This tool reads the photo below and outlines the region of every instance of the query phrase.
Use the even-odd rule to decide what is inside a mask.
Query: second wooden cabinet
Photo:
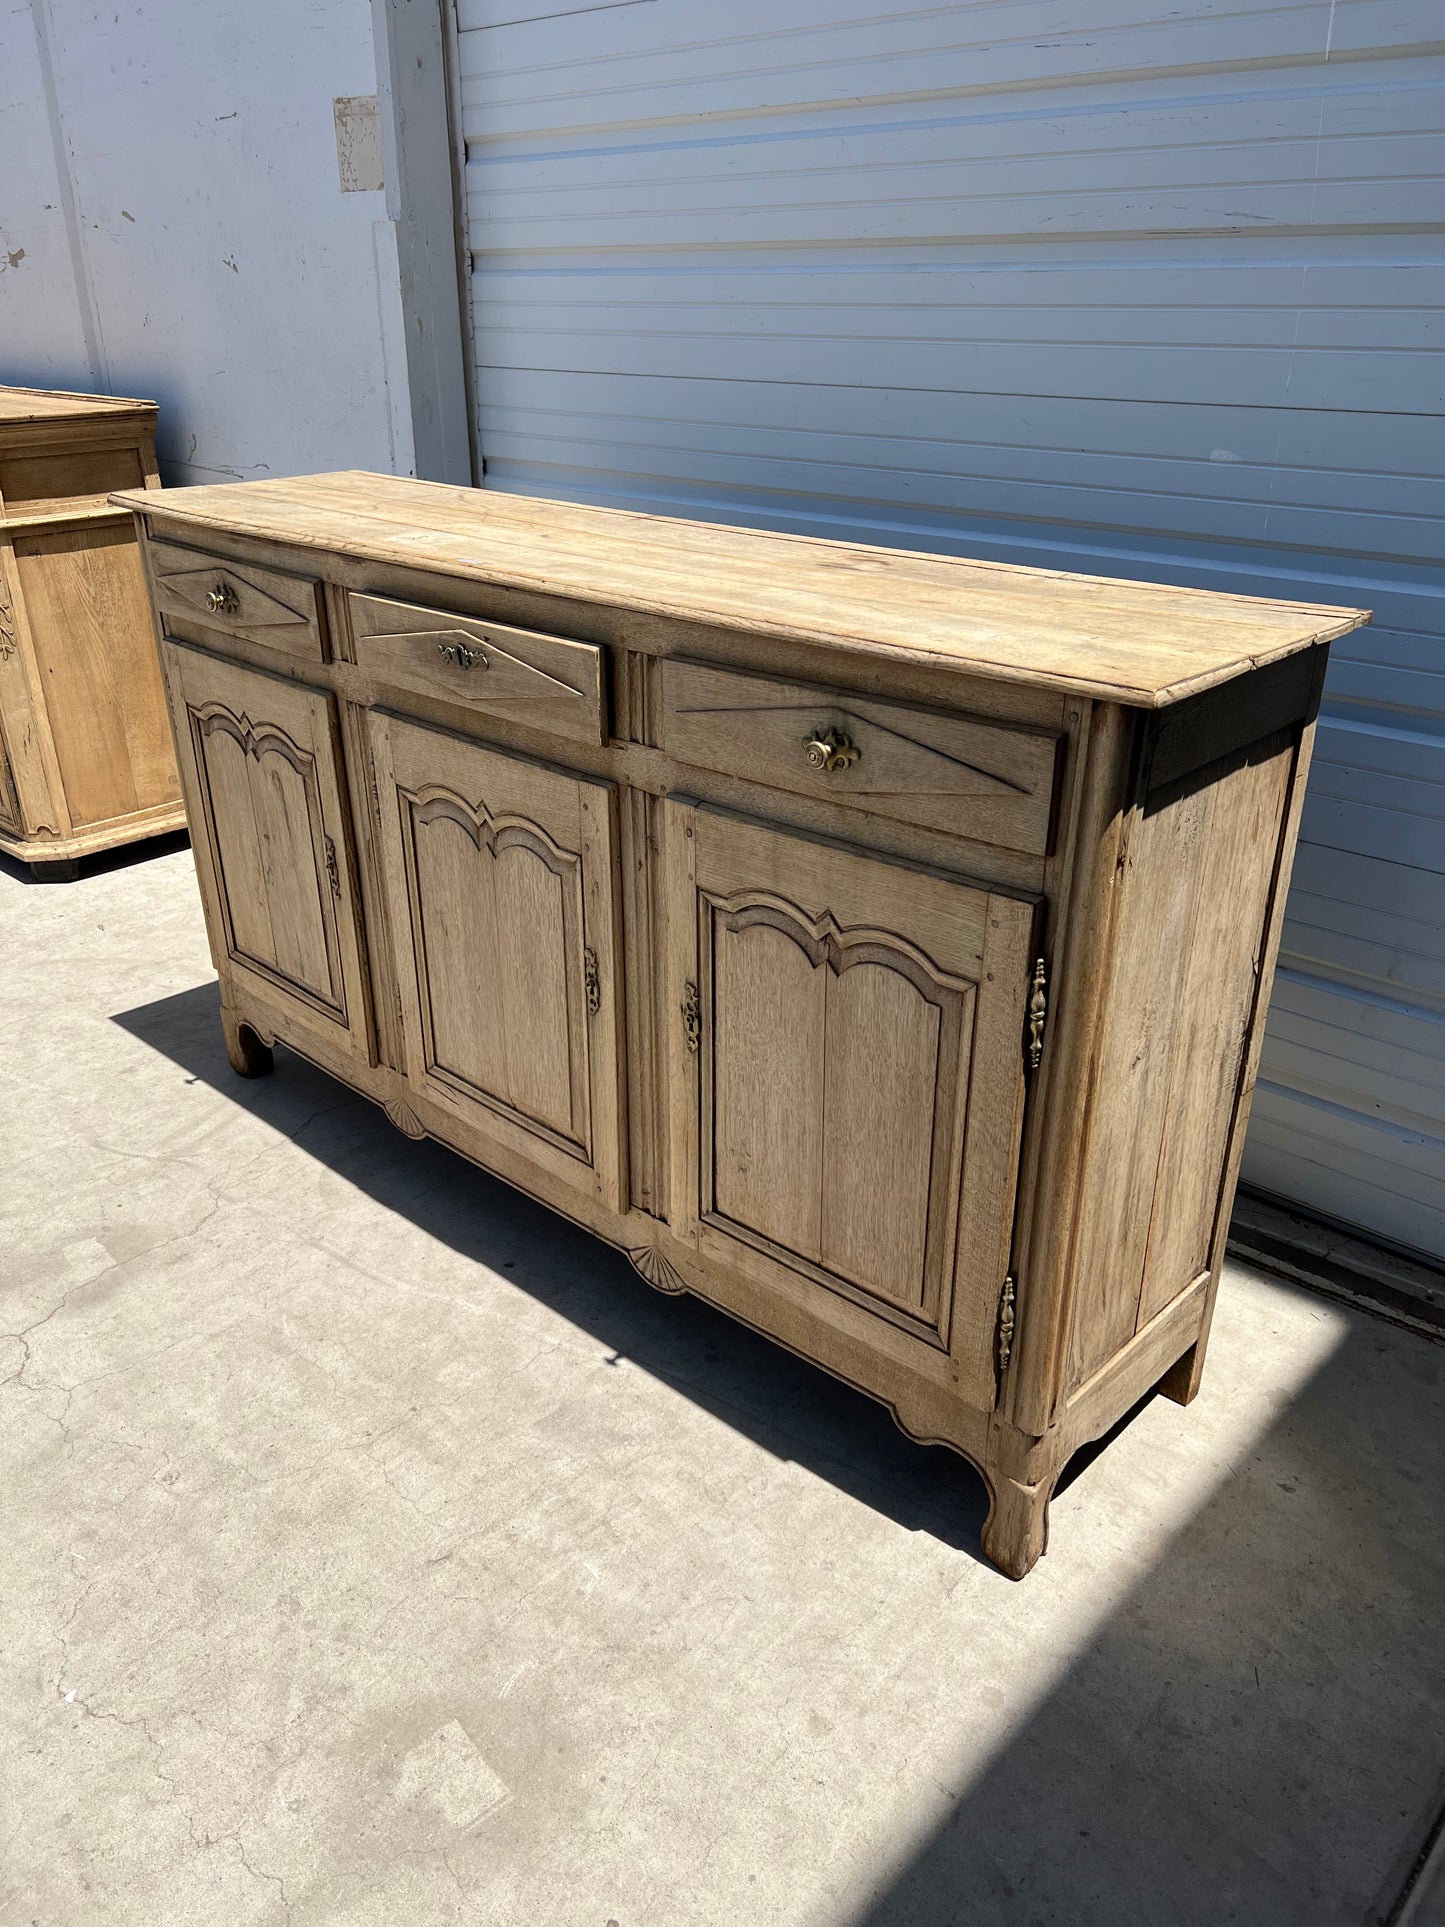
[[[1056,576],[358,476],[128,495],[139,517],[231,1061],[254,1075],[279,1038],[378,1101],[402,1130],[436,1137],[620,1247],[654,1287],[696,1293],[885,1402],[909,1434],[965,1453],[989,1484],[985,1552],[1016,1577],[1044,1550],[1049,1497],[1064,1463],[1156,1385],[1186,1404],[1199,1386],[1329,638],[1363,619],[1359,613]]]

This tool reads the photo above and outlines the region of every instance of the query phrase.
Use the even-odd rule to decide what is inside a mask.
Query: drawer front
[[[918,709],[808,684],[795,684],[674,658],[663,663],[663,748],[683,761],[1027,854],[1042,855],[1048,847],[1060,739],[1053,733]]]
[[[162,542],[151,542],[149,554],[156,605],[161,615],[171,614],[227,634],[238,635],[316,662],[324,660],[319,602],[320,582]]]
[[[601,649],[594,645],[519,629],[471,616],[354,592],[348,598],[357,664],[379,679],[555,735],[597,745],[605,739]]]

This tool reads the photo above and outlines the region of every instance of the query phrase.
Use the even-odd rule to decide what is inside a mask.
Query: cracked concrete
[[[624,1262],[443,1152],[396,1135],[380,1112],[283,1052],[274,1079],[244,1084],[226,1069],[189,854],[172,849],[42,888],[0,869],[0,1074],[7,1130],[0,1222],[0,1600],[0,1927],[313,1927],[448,1923],[514,1927],[957,1927],[957,1923],[1355,1923],[1384,1914],[1428,1835],[1443,1775],[1445,1351],[1238,1266],[1227,1277],[1204,1394],[1189,1412],[1153,1400],[1060,1493],[1048,1558],[1018,1587],[979,1563],[980,1488],[963,1463],[907,1444],[878,1409],[698,1305],[652,1294]]]

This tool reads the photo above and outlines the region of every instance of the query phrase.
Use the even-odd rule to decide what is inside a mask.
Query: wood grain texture
[[[617,1027],[620,984],[615,906],[616,832],[611,790],[379,712],[372,717],[372,744],[378,763],[385,873],[411,1085],[482,1131],[521,1147],[620,1209],[624,1172],[623,1119]]]
[[[149,603],[133,533],[126,528],[27,534],[15,543],[16,567],[34,638],[35,653],[73,828],[145,812],[177,799],[177,780],[158,667],[150,633]]]
[[[32,424],[77,424],[92,432],[97,424],[135,424],[138,431],[152,438],[159,406],[153,401],[130,398],[44,390],[0,385],[0,431]]]
[[[326,693],[173,643],[164,644],[202,891],[217,963],[243,984],[249,978],[289,999],[304,1030],[335,1031],[362,1061],[371,1060],[369,1008],[334,703]]]
[[[600,744],[605,732],[601,650],[593,645],[521,630],[513,626],[387,598],[354,594],[347,597],[356,664],[381,682],[401,690],[417,690],[551,734]]]
[[[142,486],[144,474],[140,449],[133,446],[116,448],[90,447],[60,452],[17,454],[0,460],[0,495],[7,518],[42,517],[60,511],[88,508],[105,509],[110,492]]]
[[[150,571],[155,602],[159,612],[178,615],[207,629],[254,638],[269,646],[318,661],[325,657],[318,596],[319,584],[313,580],[168,544],[150,544]]]
[[[224,491],[208,562],[256,586],[325,583],[313,604],[324,657],[284,667],[262,628],[166,613],[191,641],[163,648],[232,1062],[251,1075],[278,1037],[377,1100],[408,1135],[435,1137],[620,1247],[656,1289],[693,1291],[883,1401],[911,1437],[948,1443],[979,1466],[992,1496],[984,1550],[1017,1577],[1047,1544],[1049,1498],[1070,1452],[1108,1429],[1153,1383],[1187,1400],[1199,1381],[1325,651],[1294,657],[1305,622],[1273,667],[1224,670],[1217,644],[1239,608],[1165,594],[1096,608],[1123,655],[1154,666],[1127,701],[1066,698],[1081,606],[1004,570],[1015,614],[989,618],[1032,669],[991,681],[971,643],[952,672],[887,633],[917,639],[969,573],[876,572],[868,553],[618,518],[544,504],[462,509],[447,491],[383,489],[380,508],[357,478],[322,478],[266,530],[252,529],[251,486]],[[463,697],[438,644],[494,649],[506,629],[511,664],[555,678],[527,721]],[[1226,678],[1215,689],[1165,703],[1184,658]],[[862,751],[830,770],[807,763],[802,732]],[[826,579],[832,631],[794,629],[804,589],[820,622]],[[156,550],[190,557],[181,503]],[[709,612],[707,633],[667,620],[669,601]],[[1029,624],[1060,624],[1046,665]],[[566,601],[584,575],[616,599]],[[1146,647],[1144,613],[1165,626]]]
[[[991,1398],[993,1317],[1007,1242],[1022,1086],[1019,1032],[1033,910],[954,880],[690,806],[666,806],[669,929],[691,932],[675,946],[668,1002],[680,1013],[697,987],[697,1049],[682,1026],[672,1096],[687,1112],[674,1120],[674,1220],[709,1254],[799,1295],[837,1298],[889,1321],[900,1335],[947,1352],[956,1381],[982,1402]]]
[[[1368,618],[1364,612],[1032,570],[462,489],[398,478],[347,473],[166,492],[164,513],[199,528],[254,536],[423,568],[471,581],[505,582],[592,603],[603,602],[760,635],[814,642],[848,652],[926,662],[1145,707],[1156,707],[1353,629]],[[144,509],[144,498],[120,492],[117,503]]]
[[[91,398],[0,388],[0,728],[8,770],[0,847],[30,862],[74,862],[81,856],[182,826],[184,813],[152,637],[149,601],[132,523],[117,521],[107,498],[119,479],[150,485],[155,476],[153,403],[98,404]]]
[[[1048,844],[1058,745],[1057,736],[879,702],[824,687],[793,684],[683,659],[663,662],[661,745],[682,761],[947,831],[986,843],[1042,855]],[[842,767],[819,768],[808,762],[807,742],[833,734],[843,740],[854,759]]]
[[[1210,1268],[1226,1151],[1250,1025],[1266,978],[1266,926],[1300,731],[1299,723],[1157,787],[1146,777],[1126,832],[1106,1001],[1112,1017],[1091,1069],[1093,1097],[1081,1183],[1084,1198],[1074,1255],[1073,1308],[1066,1385],[1083,1383],[1166,1304]],[[1234,692],[1221,692],[1214,700],[1222,709]],[[1164,768],[1178,766],[1172,744]]]

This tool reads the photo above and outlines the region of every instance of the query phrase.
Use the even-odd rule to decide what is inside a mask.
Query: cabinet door
[[[332,698],[325,693],[167,641],[164,645],[200,877],[206,892],[214,942],[241,984],[249,983],[303,1029],[365,1057],[369,1049],[369,1031],[345,809],[342,803],[336,715]]]
[[[1035,906],[961,881],[680,802],[668,802],[666,816],[673,1229],[699,1250],[873,1344],[915,1356],[920,1345],[951,1356],[950,1379],[966,1398],[991,1403],[996,1309],[1007,1266],[1023,1088],[1023,1039]]]
[[[401,718],[373,711],[370,722],[381,809],[389,911],[401,990],[408,1082],[459,1120],[483,1162],[491,1145],[520,1154],[615,1209],[622,1206],[619,975],[614,954],[615,837],[613,789]]]

